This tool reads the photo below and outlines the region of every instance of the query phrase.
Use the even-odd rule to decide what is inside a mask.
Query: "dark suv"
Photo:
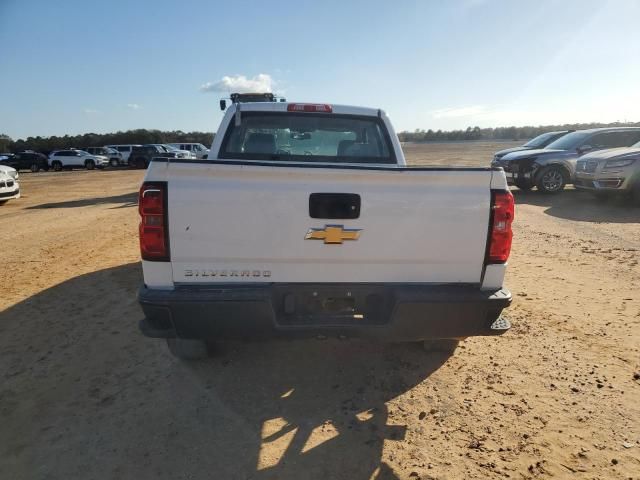
[[[144,145],[142,146],[134,146],[131,151],[128,164],[130,168],[147,168],[153,157],[163,157],[176,158],[177,154],[178,153],[160,145]]]
[[[24,151],[10,156],[6,159],[0,160],[0,164],[12,167],[17,170],[28,169],[33,172],[37,172],[41,170],[49,170],[48,158],[43,154],[32,151]]]

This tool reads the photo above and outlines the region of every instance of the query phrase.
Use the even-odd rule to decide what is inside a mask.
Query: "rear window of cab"
[[[388,133],[381,119],[376,117],[346,115],[279,112],[241,112],[240,125],[236,125],[236,119],[232,118],[222,143],[220,158],[225,159],[267,160],[299,162],[364,163],[396,164],[396,160]]]

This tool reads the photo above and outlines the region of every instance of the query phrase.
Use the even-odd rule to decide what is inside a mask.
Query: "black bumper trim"
[[[435,338],[456,338],[481,335],[500,335],[506,330],[491,329],[491,325],[511,302],[511,293],[507,290],[481,291],[477,285],[375,284],[282,284],[195,286],[182,286],[172,290],[158,290],[142,287],[137,295],[145,316],[138,326],[144,335],[156,338],[194,338],[211,339],[334,336],[374,338],[391,341],[408,341]]]

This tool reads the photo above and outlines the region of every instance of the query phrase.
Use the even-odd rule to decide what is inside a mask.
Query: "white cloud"
[[[448,108],[436,110],[431,112],[433,117],[438,119],[441,118],[446,118],[469,117],[479,115],[486,112],[486,107],[479,105],[464,107],[456,108]]]
[[[199,89],[204,92],[247,93],[257,93],[272,92],[275,82],[270,75],[261,73],[252,78],[248,78],[243,75],[224,76],[219,82],[208,82],[202,85]]]
[[[126,105],[129,109],[136,110],[140,109],[142,107],[138,104],[134,103],[130,103]]]
[[[89,115],[93,114],[97,114],[101,113],[99,110],[91,108],[86,108],[82,111],[84,111],[84,113]]]

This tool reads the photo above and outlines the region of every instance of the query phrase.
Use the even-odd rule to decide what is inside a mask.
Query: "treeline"
[[[17,152],[25,150],[33,150],[47,153],[53,150],[72,148],[98,147],[111,144],[140,144],[163,143],[201,143],[208,147],[212,144],[214,133],[203,132],[163,131],[157,130],[137,129],[128,131],[103,134],[89,133],[72,136],[68,135],[62,136],[40,137],[29,137],[25,139],[13,140],[6,135],[0,135],[0,152]]]
[[[158,130],[137,129],[128,131],[103,134],[89,133],[73,136],[29,137],[25,139],[14,140],[5,134],[0,134],[0,152],[17,152],[29,149],[47,153],[53,150],[69,148],[81,148],[114,144],[176,143],[180,142],[201,143],[208,147],[212,142],[215,133],[204,132],[162,131]],[[537,126],[483,128],[477,127],[469,127],[464,130],[454,130],[450,131],[417,129],[413,132],[405,131],[398,133],[399,140],[404,142],[498,140],[528,140],[544,132],[559,130],[573,130],[602,127],[631,126],[640,126],[640,122],[616,122],[612,123],[591,123]]]
[[[537,126],[483,128],[477,127],[469,127],[464,130],[454,130],[450,131],[417,129],[412,132],[405,131],[398,133],[400,141],[407,142],[412,141],[416,142],[431,141],[461,141],[484,140],[527,140],[546,132],[561,130],[574,130],[605,127],[636,126],[640,126],[640,122],[616,122],[612,123],[591,123]]]

